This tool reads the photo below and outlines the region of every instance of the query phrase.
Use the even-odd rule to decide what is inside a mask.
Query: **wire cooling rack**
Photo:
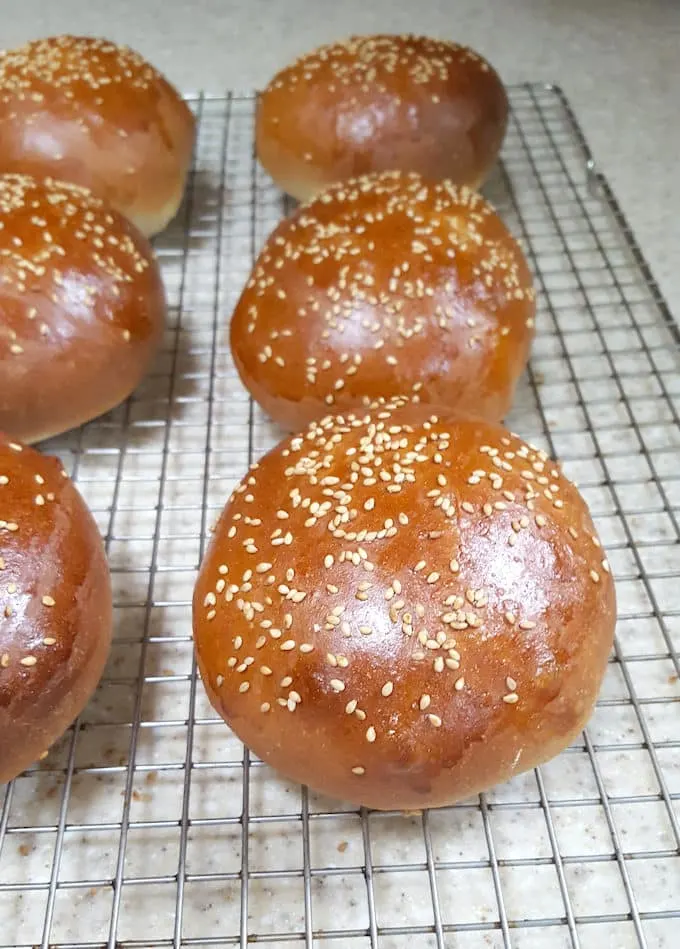
[[[195,167],[180,217],[156,243],[169,294],[170,318],[163,350],[153,372],[124,407],[44,447],[61,455],[90,505],[106,539],[115,590],[115,641],[104,681],[80,720],[39,766],[0,791],[0,947],[137,947],[247,946],[419,949],[676,949],[680,943],[680,664],[680,457],[678,332],[605,180],[598,174],[568,104],[556,87],[526,85],[511,89],[513,112],[501,169],[488,192],[526,248],[538,280],[540,307],[533,357],[510,422],[517,431],[559,456],[589,501],[616,576],[620,611],[616,644],[596,713],[581,739],[554,761],[480,797],[423,815],[367,813],[318,796],[280,778],[247,753],[210,709],[195,675],[190,635],[190,596],[209,527],[248,463],[275,441],[277,433],[250,402],[236,377],[227,347],[226,323],[259,246],[285,209],[280,195],[253,160],[252,97],[196,98],[199,134]]]

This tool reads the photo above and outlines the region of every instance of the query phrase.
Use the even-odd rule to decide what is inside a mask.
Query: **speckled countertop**
[[[680,2],[673,0],[523,0],[488,2],[481,0],[370,0],[345,0],[336,3],[319,0],[107,0],[22,0],[16,3],[4,2],[12,8],[12,19],[4,19],[2,43],[13,46],[36,36],[65,31],[98,34],[136,46],[182,90],[218,93],[228,88],[249,89],[263,85],[274,71],[298,53],[351,32],[426,32],[471,44],[492,61],[507,82],[553,80],[561,85],[570,99],[599,164],[610,181],[676,317],[680,314],[680,270],[676,262],[680,245],[680,176],[677,171],[680,152]]]

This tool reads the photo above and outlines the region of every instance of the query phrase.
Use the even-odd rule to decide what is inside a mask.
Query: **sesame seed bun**
[[[26,175],[0,175],[0,345],[0,429],[27,443],[54,436],[112,409],[128,396],[144,375],[162,337],[165,317],[165,297],[159,269],[148,242],[125,217],[81,187],[49,179],[40,182]]]
[[[0,434],[0,499],[3,517],[0,521],[0,784],[10,780],[43,755],[81,712],[98,683],[107,658],[111,638],[112,616],[110,577],[101,538],[88,508],[57,460],[15,443]]]
[[[447,804],[483,790],[554,756],[575,738],[590,715],[604,673],[615,625],[615,595],[609,568],[584,500],[548,457],[499,426],[410,403],[327,418],[285,441],[254,465],[226,504],[200,571],[194,597],[194,638],[203,682],[213,706],[254,753],[287,776],[328,795],[379,809],[414,809]]]
[[[38,177],[52,176],[90,188],[131,219],[144,234],[153,235],[163,229],[180,206],[192,153],[196,125],[191,111],[172,86],[136,52],[104,40],[66,35],[38,40],[0,54],[0,172],[29,173]]]
[[[256,131],[256,144],[259,161],[283,190],[304,201],[331,183],[363,174],[393,169],[411,171],[477,188],[484,182],[499,153],[507,126],[508,102],[501,80],[488,63],[471,49],[453,43],[417,36],[378,35],[357,37],[322,47],[303,56],[275,76],[259,98]]]
[[[430,182],[413,173],[384,172],[335,185],[282,221],[266,242],[234,312],[231,324],[231,344],[235,363],[245,385],[268,414],[292,431],[329,412],[369,404],[381,397],[408,396],[424,402],[450,406],[499,422],[510,408],[518,378],[524,370],[534,334],[535,297],[530,272],[521,249],[491,206],[478,194],[447,182]]]

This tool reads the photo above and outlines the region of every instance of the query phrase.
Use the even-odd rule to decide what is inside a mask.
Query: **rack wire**
[[[617,579],[619,614],[616,642],[596,713],[581,739],[551,763],[460,805],[417,815],[371,813],[336,803],[283,780],[243,749],[210,708],[196,679],[190,636],[190,594],[210,526],[247,464],[277,439],[277,432],[250,401],[236,378],[226,342],[226,324],[258,247],[286,209],[282,197],[254,161],[252,96],[195,97],[199,131],[195,164],[181,215],[156,245],[167,285],[170,313],[164,346],[152,373],[125,406],[44,448],[59,453],[97,517],[110,556],[115,596],[115,641],[106,674],[90,706],[45,761],[0,791],[0,947],[144,949],[262,944],[283,949],[407,949],[593,949],[676,949],[680,942],[680,526],[679,333],[605,178],[598,173],[566,98],[555,86],[522,85],[511,89],[512,116],[500,170],[488,193],[522,242],[536,274],[540,302],[535,349],[510,422],[517,431],[561,458],[590,504]]]

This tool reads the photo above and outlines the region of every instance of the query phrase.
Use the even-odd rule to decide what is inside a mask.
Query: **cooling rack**
[[[107,542],[115,593],[115,641],[103,684],[77,723],[41,764],[0,791],[0,947],[143,949],[261,944],[282,949],[478,949],[676,949],[680,943],[680,545],[679,334],[605,179],[598,173],[564,95],[552,85],[511,88],[512,116],[501,167],[488,192],[528,252],[541,294],[536,345],[510,423],[521,434],[562,458],[590,504],[617,579],[620,615],[615,646],[597,710],[583,737],[554,761],[474,800],[420,815],[367,813],[326,799],[283,780],[246,752],[210,709],[194,671],[190,634],[190,594],[210,525],[247,464],[275,441],[278,433],[251,403],[236,378],[227,347],[226,323],[258,248],[285,209],[280,195],[253,160],[253,97],[194,98],[199,134],[194,168],[181,215],[156,245],[168,289],[170,316],[164,347],[151,375],[124,407],[44,448],[60,455],[93,510]]]

